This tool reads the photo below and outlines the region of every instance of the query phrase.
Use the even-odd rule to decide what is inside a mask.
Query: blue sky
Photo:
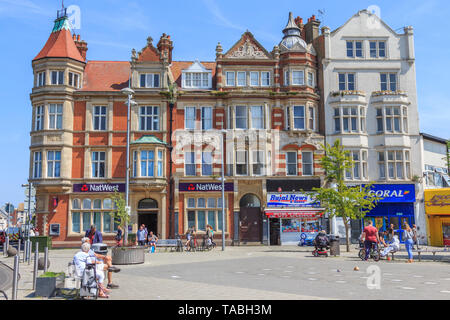
[[[281,32],[287,21],[289,10],[306,20],[314,14],[333,30],[343,24],[355,13],[372,5],[379,6],[381,18],[393,29],[401,33],[404,26],[413,25],[415,33],[417,83],[421,131],[445,138],[450,138],[449,84],[450,80],[450,37],[448,31],[448,18],[450,14],[450,2],[442,0],[354,1],[242,0],[179,0],[165,1],[147,0],[137,1],[109,0],[65,0],[65,6],[78,5],[81,10],[81,30],[76,30],[88,44],[88,60],[110,60],[129,61],[132,47],[139,51],[145,46],[147,37],[151,36],[156,44],[162,33],[170,34],[174,43],[174,60],[215,60],[215,46],[220,41],[225,51],[238,40],[243,32],[249,29],[269,52],[281,39]],[[3,75],[0,79],[0,100],[2,104],[0,122],[0,205],[8,201],[16,204],[25,200],[21,184],[26,183],[28,176],[31,117],[30,95],[33,79],[31,61],[43,47],[51,31],[57,10],[61,7],[61,0],[0,0],[0,35],[2,46],[0,53],[1,68]],[[325,16],[319,16],[318,9],[325,10]]]

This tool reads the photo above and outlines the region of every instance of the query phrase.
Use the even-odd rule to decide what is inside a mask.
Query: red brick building
[[[114,191],[124,192],[126,172],[127,97],[120,90],[129,87],[135,91],[131,110],[130,177],[130,201],[133,232],[142,222],[164,239],[185,233],[188,227],[194,227],[200,235],[208,224],[216,230],[215,235],[220,239],[222,230],[220,177],[223,149],[226,178],[226,217],[225,228],[227,243],[238,244],[270,241],[276,243],[281,229],[279,216],[267,204],[268,194],[309,191],[323,184],[323,171],[317,163],[324,152],[319,148],[323,138],[318,80],[318,62],[314,44],[319,36],[319,22],[312,17],[305,26],[300,18],[294,19],[291,14],[280,43],[270,53],[247,31],[226,53],[218,43],[215,62],[173,61],[173,43],[169,35],[163,34],[155,46],[150,36],[141,52],[133,49],[130,61],[87,61],[87,43],[71,33],[64,10],[58,16],[48,41],[33,61],[34,84],[31,96],[33,111],[30,152],[30,175],[36,187],[37,226],[43,233],[52,235],[54,246],[76,246],[87,228],[94,223],[107,241],[111,242],[115,234],[114,207],[110,198]],[[165,94],[173,83],[177,83],[179,96],[172,110]],[[174,182],[173,204],[169,186],[172,177]],[[309,217],[319,214],[317,210],[309,209]],[[227,136],[222,145],[222,134]]]

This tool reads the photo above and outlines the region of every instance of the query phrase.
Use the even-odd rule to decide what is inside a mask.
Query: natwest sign
[[[195,183],[179,183],[179,191],[182,192],[221,192],[222,190],[222,184],[220,183],[199,183],[193,182]],[[233,192],[234,190],[234,183],[225,183],[225,191],[228,192]]]
[[[73,187],[73,192],[80,193],[109,193],[118,192],[123,193],[126,189],[126,185],[122,183],[117,183],[119,184],[74,184]]]
[[[381,203],[398,202],[416,202],[415,195],[415,184],[396,184],[398,185],[390,184],[373,184],[370,193],[375,195],[379,197],[384,199],[379,202]]]

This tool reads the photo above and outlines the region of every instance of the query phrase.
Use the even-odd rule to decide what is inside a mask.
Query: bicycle
[[[377,244],[375,243],[376,244],[372,244],[372,246],[370,250],[369,257],[370,258],[377,262],[380,260],[381,256],[381,254]],[[359,252],[359,258],[364,261],[365,259],[366,252],[364,246]]]

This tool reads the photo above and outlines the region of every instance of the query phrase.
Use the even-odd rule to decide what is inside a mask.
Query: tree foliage
[[[348,232],[351,220],[364,218],[366,214],[373,209],[382,198],[377,197],[374,193],[370,193],[372,184],[368,184],[364,186],[350,186],[345,183],[345,174],[347,170],[352,170],[355,164],[349,151],[344,149],[339,140],[336,140],[332,146],[328,144],[322,146],[325,151],[325,156],[320,160],[320,164],[324,169],[326,173],[327,188],[313,188],[317,192],[316,199],[321,202],[322,208],[323,206],[331,219],[334,216],[342,218],[346,229],[347,250],[349,250],[349,243]]]
[[[115,215],[114,214],[115,223],[119,225],[124,229],[125,229],[128,224],[130,220],[130,216],[126,210],[126,202],[122,194],[115,191],[114,195],[112,198],[116,208]]]

